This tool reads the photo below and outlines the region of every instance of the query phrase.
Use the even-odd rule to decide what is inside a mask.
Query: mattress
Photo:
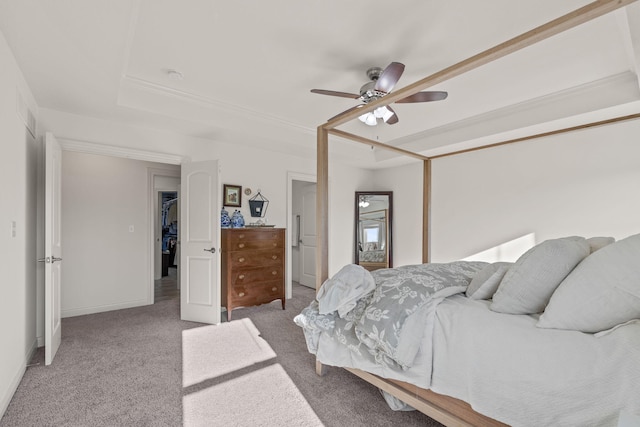
[[[460,294],[444,300],[437,308],[433,339],[433,369],[430,388],[435,392],[451,396],[468,402],[476,411],[513,426],[616,426],[620,412],[640,414],[640,324],[635,323],[624,326],[607,333],[594,335],[575,331],[542,329],[536,327],[538,315],[513,315],[497,313],[489,310],[490,301],[470,300]]]

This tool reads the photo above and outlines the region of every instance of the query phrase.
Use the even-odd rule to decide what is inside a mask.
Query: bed
[[[579,131],[587,128],[640,119],[640,114],[630,114],[553,130],[548,132],[530,134],[519,138],[477,146],[455,149],[432,156],[428,156],[338,129],[338,127],[355,119],[359,116],[487,64],[601,16],[633,3],[636,0],[598,0],[451,66],[386,95],[357,109],[349,109],[317,127],[317,209],[316,232],[317,236],[316,261],[316,289],[320,290],[321,286],[329,277],[329,137],[346,140],[398,153],[420,160],[423,166],[422,229],[422,263],[430,263],[431,195],[431,176],[432,160],[508,144],[513,144],[548,136]],[[470,404],[461,399],[470,400],[471,389],[459,394],[460,400],[453,397],[457,394],[450,391],[449,396],[431,391],[436,390],[446,393],[439,381],[439,371],[432,375],[433,386],[429,389],[402,380],[394,379],[389,372],[372,373],[362,369],[346,367],[350,371],[377,386],[389,395],[409,403],[415,408],[446,425],[503,425],[499,422],[482,415],[472,409]],[[460,297],[449,296],[436,306],[434,323],[441,325],[440,312]],[[316,360],[316,372],[322,376],[325,371],[322,353]],[[638,325],[629,324],[617,330],[632,331],[636,337]],[[435,349],[432,358],[437,362],[444,356]],[[614,336],[622,333],[613,331]]]
[[[514,263],[494,263],[463,261],[441,264],[421,264],[369,272],[357,265],[348,265],[322,284],[317,297],[294,321],[303,328],[309,351],[323,364],[347,368],[368,379],[379,378],[406,389],[414,386],[413,396],[404,397],[410,403],[422,393],[426,397],[449,396],[466,403],[476,413],[472,419],[444,419],[445,424],[495,425],[616,426],[622,413],[640,414],[640,265],[640,238],[639,234],[614,242],[609,238],[585,238],[572,236],[544,241],[527,251]],[[402,401],[385,392],[385,399],[393,409],[407,409]]]

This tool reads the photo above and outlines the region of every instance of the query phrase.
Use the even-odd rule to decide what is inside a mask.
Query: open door
[[[218,246],[219,237],[218,166],[218,161],[207,161],[182,164],[180,206],[180,246],[181,320],[213,324],[220,323],[219,253]]]
[[[51,133],[46,133],[45,140],[45,258],[39,261],[45,261],[45,364],[50,366],[61,343],[61,263],[62,259],[61,228],[61,148],[58,142]]]

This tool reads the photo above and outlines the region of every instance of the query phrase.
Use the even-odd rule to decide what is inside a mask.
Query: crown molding
[[[59,137],[57,137],[63,150],[67,151],[91,154],[111,156],[151,162],[178,165],[189,161],[189,157],[172,154],[149,151],[108,145]]]
[[[247,118],[247,117],[267,123],[274,124],[282,128],[315,135],[316,128],[311,128],[299,125],[276,116],[262,113],[243,107],[204,96],[183,91],[126,74],[122,78],[120,90],[126,90],[126,88],[143,91],[193,105],[208,110],[215,109],[227,113],[232,113],[240,117]],[[152,108],[147,107],[143,108],[148,111],[152,111]],[[126,105],[130,107],[136,108],[136,106]],[[186,116],[182,119],[188,119]]]

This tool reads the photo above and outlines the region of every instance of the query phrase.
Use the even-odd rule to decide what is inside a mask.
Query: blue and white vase
[[[243,216],[239,210],[235,210],[231,218],[231,224],[233,228],[241,228],[245,226],[245,222]]]
[[[221,227],[224,228],[230,228],[231,226],[231,218],[229,215],[228,211],[223,208],[221,211]]]

